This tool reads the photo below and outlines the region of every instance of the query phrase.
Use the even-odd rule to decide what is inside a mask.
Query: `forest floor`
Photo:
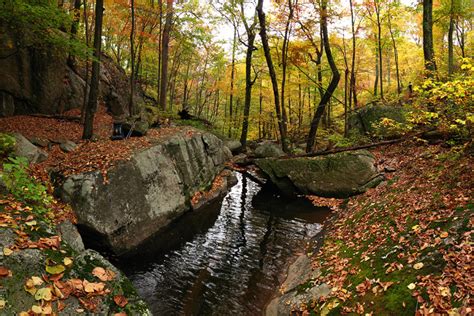
[[[34,175],[43,182],[49,181],[48,171],[53,170],[68,175],[98,170],[102,171],[105,175],[108,169],[122,161],[130,159],[133,153],[139,150],[147,148],[166,138],[174,135],[186,127],[166,125],[156,129],[149,129],[145,137],[131,137],[127,139],[114,141],[111,140],[113,120],[103,107],[100,107],[94,118],[94,136],[92,141],[81,140],[83,127],[79,122],[71,120],[24,115],[4,118],[0,118],[0,132],[19,133],[28,138],[35,138],[48,141],[51,145],[41,148],[48,153],[48,160],[32,166]],[[79,146],[74,150],[67,153],[60,149],[59,144],[67,139],[74,142]],[[72,110],[64,114],[64,117],[78,118],[80,114],[78,110]],[[194,133],[190,128],[187,133]]]
[[[333,290],[329,296],[298,308],[306,314],[338,315],[343,314],[382,315],[472,315],[474,303],[474,267],[472,263],[472,236],[474,220],[473,177],[474,159],[458,148],[446,148],[439,145],[430,146],[413,140],[402,143],[378,148],[372,151],[376,157],[380,168],[391,167],[395,171],[386,174],[387,181],[364,194],[337,204],[334,200],[328,202],[335,210],[335,219],[327,226],[323,245],[317,253],[312,254],[314,268],[321,269],[321,276],[315,281],[305,285],[301,290],[327,282]]]

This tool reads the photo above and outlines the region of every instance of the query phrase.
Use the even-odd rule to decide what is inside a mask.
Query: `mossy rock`
[[[366,150],[357,151],[334,154],[321,157],[305,158],[280,159],[272,158],[260,159],[256,161],[257,166],[269,177],[270,181],[278,187],[285,195],[308,194],[324,197],[345,198],[365,192],[369,188],[374,187],[382,181],[383,177],[377,171],[374,165],[375,160],[372,154]]]
[[[373,125],[380,122],[382,118],[387,118],[393,120],[398,123],[406,123],[406,116],[407,109],[399,106],[373,105],[368,105],[358,110],[349,117],[349,124],[350,128],[355,130],[362,134],[367,134],[372,135],[376,133],[375,129]]]

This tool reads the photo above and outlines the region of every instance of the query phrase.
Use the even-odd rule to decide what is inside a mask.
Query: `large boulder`
[[[194,193],[208,187],[219,172],[224,168],[224,164],[231,156],[230,152],[217,137],[208,133],[184,131],[150,148],[134,154],[130,160],[109,169],[106,180],[100,171],[69,176],[57,190],[63,200],[71,204],[78,218],[78,224],[85,230],[99,235],[107,247],[116,253],[122,253],[136,246],[178,217],[190,208],[190,200]]]
[[[374,164],[375,160],[372,154],[365,150],[341,153],[321,157],[281,159],[270,158],[257,160],[256,164],[285,195],[308,194],[324,197],[345,198],[365,192],[368,188],[373,187],[380,183],[383,178],[378,172]]]
[[[285,155],[280,146],[271,142],[264,142],[256,146],[255,152],[254,152],[256,157],[261,158],[267,158],[274,157],[276,158],[281,157]]]
[[[361,134],[366,134],[373,135],[375,132],[374,124],[378,123],[384,118],[388,118],[395,121],[399,123],[405,123],[406,121],[405,115],[406,109],[400,106],[392,106],[384,105],[370,104],[358,110],[352,114],[349,118],[349,124],[350,128],[357,131]]]

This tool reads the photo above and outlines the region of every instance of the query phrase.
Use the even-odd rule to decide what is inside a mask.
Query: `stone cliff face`
[[[189,209],[191,196],[197,191],[209,185],[224,166],[225,161],[231,157],[231,153],[216,136],[208,133],[197,133],[189,134],[184,131],[161,143],[135,154],[130,160],[109,170],[106,181],[100,172],[75,175],[65,179],[58,191],[61,198],[71,204],[78,218],[78,224],[84,228],[100,235],[111,250],[118,254],[123,253],[138,245]]]
[[[85,69],[80,64],[73,69],[67,65],[67,53],[52,47],[39,47],[28,44],[28,30],[20,31],[8,27],[0,22],[0,117],[22,114],[38,113],[43,114],[60,114],[73,108],[82,108],[84,96],[85,79]],[[128,86],[129,80],[124,70],[109,57],[103,54],[101,58],[100,91],[100,97],[114,117],[126,114],[128,110],[129,91]],[[135,99],[137,103],[141,102],[141,95],[136,95]]]

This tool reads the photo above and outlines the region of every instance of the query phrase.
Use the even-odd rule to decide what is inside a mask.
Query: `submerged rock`
[[[190,198],[196,192],[205,189],[211,184],[215,177],[224,167],[224,163],[231,157],[231,153],[216,136],[206,133],[182,131],[159,144],[134,154],[129,161],[124,162],[110,169],[107,174],[107,184],[100,171],[75,175],[66,178],[57,191],[62,199],[71,204],[78,218],[78,224],[88,231],[97,235],[100,240],[115,253],[123,253],[138,245],[185,212],[190,209]]]
[[[369,188],[376,186],[383,180],[383,176],[378,173],[374,164],[375,160],[372,154],[364,150],[351,152],[339,153],[322,157],[304,158],[280,159],[270,158],[257,160],[256,164],[285,195],[306,194],[310,194],[324,197],[345,198],[365,192]]]

